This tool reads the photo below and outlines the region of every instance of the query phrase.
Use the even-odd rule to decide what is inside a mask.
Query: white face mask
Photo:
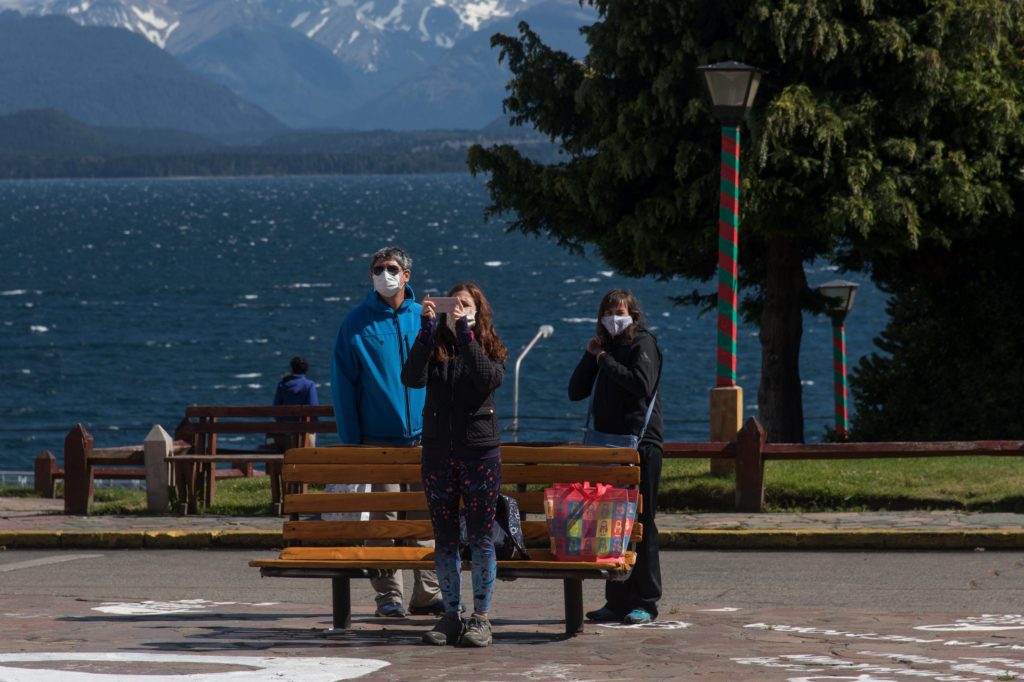
[[[471,328],[475,327],[475,309],[465,309],[465,318],[469,327]]]
[[[615,315],[608,315],[601,317],[601,323],[612,337],[617,336],[628,328],[633,322],[632,316],[627,315],[623,316]]]
[[[386,269],[378,275],[373,275],[373,286],[375,291],[384,298],[389,298],[393,297],[399,293],[403,286],[401,279],[401,271],[397,274],[391,274]]]

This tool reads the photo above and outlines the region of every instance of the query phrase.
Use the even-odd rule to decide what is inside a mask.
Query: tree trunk
[[[802,324],[801,300],[807,284],[797,240],[782,236],[775,236],[768,239],[766,257],[767,275],[760,329],[760,337],[762,356],[761,381],[758,394],[759,413],[770,442],[803,443],[804,437],[802,399],[799,365]]]

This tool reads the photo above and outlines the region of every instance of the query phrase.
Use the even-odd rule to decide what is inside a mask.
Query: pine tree
[[[590,0],[600,19],[585,31],[590,53],[581,62],[549,48],[523,23],[518,36],[496,35],[491,41],[513,73],[505,106],[515,124],[531,124],[561,146],[562,163],[537,164],[509,146],[472,147],[468,159],[471,172],[487,174],[492,203],[487,216],[511,212],[513,230],[548,236],[575,252],[592,243],[607,262],[626,275],[712,279],[716,264],[719,167],[718,128],[697,66],[732,59],[768,70],[743,133],[739,262],[743,313],[760,325],[762,381],[759,391],[760,415],[773,441],[803,441],[799,357],[803,309],[821,310],[804,276],[803,264],[817,258],[835,258],[852,267],[870,268],[873,258],[914,251],[926,244],[946,248],[955,240],[984,230],[986,217],[1013,210],[1006,183],[1010,153],[1020,136],[1022,6],[1017,0]],[[682,300],[708,302],[710,297],[696,291]]]

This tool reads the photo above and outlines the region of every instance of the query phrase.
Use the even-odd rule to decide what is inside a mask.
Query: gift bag
[[[544,490],[545,514],[548,526],[552,553],[556,559],[565,561],[610,562],[620,560],[627,549],[636,514],[638,491],[597,483],[593,485],[585,483],[557,484]]]

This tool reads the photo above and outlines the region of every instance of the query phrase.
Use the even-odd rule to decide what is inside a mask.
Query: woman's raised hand
[[[435,304],[428,294],[423,300],[421,304],[422,306],[421,316],[432,320],[436,317]]]

